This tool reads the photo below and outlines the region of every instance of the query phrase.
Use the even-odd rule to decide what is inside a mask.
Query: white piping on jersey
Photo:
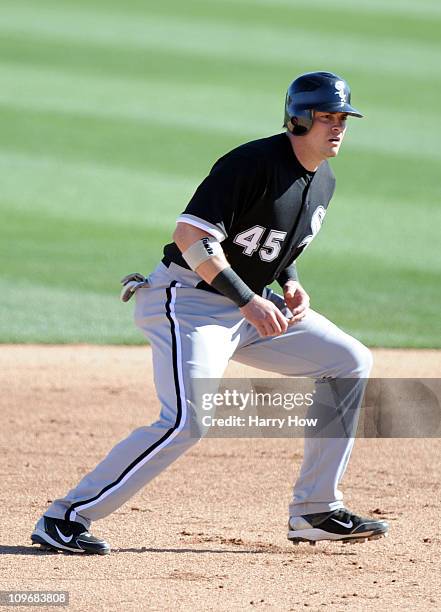
[[[194,215],[187,214],[183,213],[177,218],[177,222],[182,222],[187,223],[205,231],[216,238],[220,242],[226,239],[226,235],[218,227],[213,224]]]

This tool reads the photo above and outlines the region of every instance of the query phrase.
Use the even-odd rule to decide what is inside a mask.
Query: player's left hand
[[[290,326],[302,320],[306,316],[310,303],[310,297],[298,281],[289,280],[283,287],[284,299],[287,306],[292,312],[293,316],[289,321],[289,326]]]

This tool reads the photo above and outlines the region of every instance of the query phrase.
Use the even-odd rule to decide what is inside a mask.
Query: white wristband
[[[182,256],[191,269],[194,270],[207,260],[213,257],[223,254],[223,250],[219,242],[215,237],[208,236],[198,240],[182,253]]]

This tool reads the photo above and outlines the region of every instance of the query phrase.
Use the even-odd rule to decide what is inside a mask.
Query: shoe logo
[[[55,526],[57,532],[60,538],[63,542],[68,543],[72,540],[73,536],[73,534],[72,534],[68,537],[64,536],[60,531],[58,527],[59,526]]]
[[[353,525],[352,519],[351,521],[350,519],[348,523],[345,523],[333,518],[332,520],[339,524],[340,525],[346,528],[351,528]]]

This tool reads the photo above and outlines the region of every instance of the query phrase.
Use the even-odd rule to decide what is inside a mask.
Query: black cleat
[[[110,547],[108,543],[90,534],[87,529],[81,523],[75,522],[71,522],[44,516],[39,519],[31,536],[32,544],[39,544],[43,547],[53,550],[104,555],[110,553]]]
[[[386,536],[389,526],[386,521],[360,517],[343,508],[330,512],[312,514],[296,517],[291,517],[288,526],[288,539],[295,544],[302,542],[308,542],[313,545],[318,541],[335,541],[350,542],[354,543],[377,539]]]

